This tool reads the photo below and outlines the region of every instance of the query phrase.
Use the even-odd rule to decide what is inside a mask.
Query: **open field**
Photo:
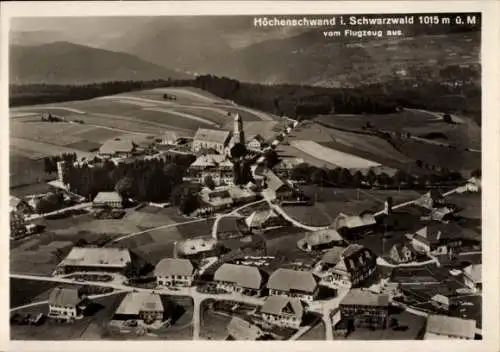
[[[333,220],[325,211],[321,205],[316,204],[311,206],[283,206],[283,210],[292,218],[296,220],[305,225],[318,227],[323,226],[327,226],[332,224]]]
[[[11,149],[10,152],[9,165],[10,183],[9,187],[15,187],[34,184],[36,188],[48,188],[44,181],[49,181],[55,179],[56,175],[47,175],[44,170],[44,165],[43,160],[33,160],[30,156],[30,152],[21,152]],[[17,190],[12,190],[11,194],[18,196],[29,194],[31,192],[19,189]],[[38,187],[38,185],[43,185],[42,187]]]
[[[36,281],[25,280],[10,278],[10,308],[21,306],[37,300],[46,300],[48,297],[48,292],[58,284],[52,282]]]
[[[32,159],[39,159],[48,156],[59,155],[63,153],[76,153],[78,158],[91,158],[94,154],[74,149],[55,145],[42,142],[39,142],[27,139],[18,138],[10,137],[11,148],[15,151],[19,151],[29,153]]]

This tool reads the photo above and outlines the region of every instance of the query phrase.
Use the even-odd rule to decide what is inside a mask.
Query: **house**
[[[159,322],[163,322],[170,319],[169,318],[165,319],[165,316],[168,316],[170,312],[166,314],[160,295],[146,292],[129,292],[124,298],[115,312],[112,320],[139,320],[146,324],[151,324]]]
[[[136,150],[137,146],[132,140],[126,139],[115,138],[107,141],[100,147],[98,154],[101,157],[131,157]]]
[[[259,151],[262,149],[265,142],[265,139],[260,135],[258,134],[248,139],[247,148],[253,150]]]
[[[313,301],[317,297],[319,289],[318,285],[319,281],[319,278],[311,272],[307,271],[300,271],[283,268],[279,268],[270,275],[267,285],[270,295],[285,296],[285,297],[296,298],[309,302]]]
[[[199,128],[195,134],[193,138],[192,149],[193,152],[198,152],[203,149],[213,149],[220,154],[225,154],[225,149],[228,145],[230,140],[231,134],[229,131],[211,129]]]
[[[245,218],[240,216],[227,216],[219,219],[216,230],[218,240],[219,239],[238,238],[246,235],[251,234],[245,222]]]
[[[216,282],[217,288],[232,292],[250,296],[260,296],[262,292],[263,283],[263,273],[256,267],[226,263],[225,263],[216,270],[214,276],[214,281]]]
[[[164,258],[156,266],[154,272],[158,286],[171,287],[188,287],[192,286],[193,278],[195,269],[192,263],[189,259],[173,258]]]
[[[357,244],[352,244],[345,248],[336,247],[324,255],[319,264],[324,273],[323,280],[332,284],[348,287],[354,287],[372,276],[376,270],[376,256],[369,249]]]
[[[335,246],[341,246],[345,243],[342,237],[336,230],[332,229],[325,229],[306,233],[304,237],[297,242],[298,247],[302,250],[309,252],[313,250],[320,250],[328,248]]]
[[[87,300],[80,290],[75,288],[63,288],[57,287],[50,292],[48,301],[49,309],[48,317],[58,320],[69,322],[82,317],[87,304]]]
[[[466,246],[475,241],[474,239],[470,238],[464,233],[464,229],[455,223],[450,223],[432,222],[414,233],[408,236],[415,250],[422,253],[430,253],[435,255],[459,252],[463,246]]]
[[[165,131],[162,137],[161,145],[176,145],[183,142],[185,140],[189,137],[189,134],[185,132],[181,131]]]
[[[187,181],[191,181],[204,184],[206,177],[210,177],[214,182],[216,186],[225,185],[232,185],[234,181],[233,174],[233,163],[227,159],[225,155],[216,154],[200,155],[189,167],[183,179]]]
[[[410,243],[404,242],[402,243],[397,243],[392,246],[390,250],[390,257],[394,262],[398,264],[411,262],[415,261],[418,254]]]
[[[206,204],[206,207],[202,206],[201,209],[206,208],[213,212],[219,211],[230,208],[233,204],[233,199],[227,187],[218,187],[212,190],[208,188],[203,188],[199,194],[202,202]]]
[[[475,336],[476,321],[471,319],[465,319],[442,315],[429,315],[424,336],[424,340],[460,339],[473,340]]]
[[[482,264],[473,264],[468,266],[463,269],[463,278],[465,285],[471,289],[475,292],[482,292]]]
[[[113,208],[123,208],[123,199],[121,195],[117,192],[99,192],[94,199],[92,205],[95,208],[104,208],[102,207],[108,208],[106,207]]]
[[[65,274],[80,271],[94,271],[117,272],[123,272],[128,264],[132,262],[132,257],[130,252],[128,249],[120,248],[115,248],[105,247],[101,248],[97,247],[73,247],[67,256],[59,264],[56,273]]]
[[[282,218],[271,209],[268,210],[256,211],[249,215],[245,220],[247,227],[251,230],[261,230],[269,227],[278,226],[283,226],[286,222]]]
[[[376,220],[373,214],[369,212],[365,212],[360,215],[348,215],[341,212],[334,220],[333,225],[336,230],[342,233],[347,234],[356,234],[363,233],[374,228],[377,224]]]
[[[294,158],[282,158],[273,168],[273,169],[279,177],[281,177],[289,179],[291,178],[292,170],[297,167],[297,166],[305,163],[304,159],[300,158],[292,157]]]
[[[439,309],[447,311],[449,310],[450,304],[449,298],[445,296],[440,294],[435,294],[437,295],[433,295],[430,300],[432,305]]]
[[[206,256],[210,256],[215,255],[218,249],[217,244],[217,240],[212,238],[191,238],[193,239],[188,239],[176,243],[176,249],[177,253],[183,256],[187,257],[203,255]]]
[[[389,311],[389,296],[384,294],[378,295],[367,290],[357,289],[353,289],[348,293],[340,303],[341,319],[351,322],[354,327],[380,329],[385,329],[387,326]]]
[[[233,340],[242,340],[253,341],[257,340],[266,334],[257,326],[241,318],[234,316],[229,323],[227,327],[228,335],[228,339]]]
[[[292,197],[294,193],[293,187],[288,183],[280,178],[270,170],[266,170],[262,172],[264,179],[266,190],[268,192],[276,199],[281,200]]]
[[[428,192],[422,196],[415,202],[416,204],[425,208],[430,209],[438,207],[444,205],[444,200],[445,200],[443,196],[440,192],[435,189],[432,189],[432,190]]]
[[[300,327],[304,313],[304,308],[301,301],[298,299],[279,296],[269,296],[266,300],[262,307],[260,309],[260,314],[263,320],[268,323],[282,327],[297,329]]]

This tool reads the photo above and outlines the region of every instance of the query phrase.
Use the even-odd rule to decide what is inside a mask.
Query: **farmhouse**
[[[269,296],[261,308],[260,313],[263,320],[271,324],[280,326],[281,327],[285,327],[297,329],[300,327],[304,313],[304,308],[300,300],[281,296]]]
[[[225,154],[225,149],[229,143],[231,134],[229,131],[200,128],[199,128],[193,138],[192,149],[193,152],[198,152],[203,149],[213,149],[220,154]]]
[[[434,189],[432,189],[432,190],[425,194],[416,201],[416,205],[417,204],[428,209],[430,209],[438,207],[444,205],[444,198],[442,194],[438,191]]]
[[[250,234],[250,232],[245,222],[245,218],[238,216],[229,216],[223,217],[218,221],[216,232],[217,230],[217,238],[220,239],[236,238],[244,236]]]
[[[314,250],[320,250],[329,248],[335,246],[340,246],[345,243],[343,239],[337,231],[333,229],[325,229],[327,230],[322,230],[311,232],[306,233],[304,237],[297,242],[298,247],[303,250],[307,252]]]
[[[449,310],[450,303],[449,298],[441,294],[435,294],[437,295],[433,295],[430,300],[432,305],[434,305],[436,308],[447,311]]]
[[[305,159],[293,157],[295,158],[284,158],[280,160],[278,164],[273,167],[273,169],[279,177],[284,177],[282,178],[290,179],[292,170],[299,165],[304,164],[304,160]]]
[[[66,274],[77,271],[94,271],[117,272],[122,272],[128,264],[132,262],[132,256],[128,249],[116,248],[73,247],[65,259],[60,262],[56,271],[57,273]]]
[[[188,134],[188,133],[177,131],[165,131],[162,137],[162,141],[161,144],[166,145],[176,145],[186,140],[189,135]]]
[[[476,321],[469,319],[465,319],[441,315],[431,315],[428,317],[424,339],[425,340],[459,339],[471,340],[475,338]]]
[[[392,246],[390,250],[390,257],[394,262],[398,264],[411,262],[415,260],[418,254],[410,243],[404,242],[402,243],[397,243]]]
[[[31,213],[33,210],[31,206],[23,199],[14,196],[10,196],[9,203],[9,207],[11,212],[17,212],[23,214]]]
[[[139,320],[146,324],[152,324],[156,322],[164,322],[165,311],[160,295],[152,293],[142,292],[129,292],[124,298],[115,312],[112,320]]]
[[[261,135],[258,134],[248,139],[247,148],[253,150],[258,151],[262,150],[265,140]]]
[[[422,253],[442,254],[455,253],[460,251],[463,246],[467,246],[476,240],[467,237],[461,227],[453,223],[431,222],[426,226],[417,231],[413,234],[409,236],[413,246],[416,250]]]
[[[214,280],[218,288],[232,292],[250,296],[260,296],[262,292],[263,280],[263,276],[260,270],[256,267],[225,263],[216,270],[214,276]]]
[[[154,273],[155,274],[158,286],[171,287],[189,287],[192,285],[195,268],[189,259],[171,258],[162,259],[156,266]]]
[[[335,218],[334,223],[334,228],[343,233],[348,234],[357,234],[362,233],[375,227],[377,223],[373,214],[368,212],[366,212],[359,215],[349,215],[341,213]]]
[[[366,290],[358,289],[354,289],[349,292],[340,303],[341,319],[350,321],[354,327],[365,328],[386,329],[389,310],[389,297],[386,295],[378,295]]]
[[[318,296],[318,286],[319,278],[311,272],[303,271],[299,271],[283,268],[279,268],[271,274],[267,285],[270,295],[283,296],[293,298],[297,298],[309,302],[313,301]]]
[[[100,148],[98,154],[101,157],[129,157],[133,155],[137,148],[136,144],[132,141],[128,139],[123,139],[118,138],[106,141]]]
[[[463,277],[465,285],[467,286],[475,292],[481,292],[482,290],[482,265],[480,264],[472,264],[463,269]]]
[[[51,291],[48,301],[49,309],[48,317],[58,320],[69,322],[79,318],[81,318],[87,304],[87,300],[80,290],[75,288],[63,288],[57,287]]]
[[[261,230],[269,227],[276,226],[280,226],[285,223],[283,219],[271,209],[267,210],[261,211],[256,211],[249,215],[245,220],[247,227],[251,230]]]
[[[191,239],[187,239],[176,244],[176,249],[178,253],[184,256],[190,257],[191,256],[197,256],[201,254],[207,256],[214,255],[217,251],[217,240],[212,238],[195,238]]]
[[[232,340],[248,340],[252,341],[257,340],[264,335],[264,332],[257,326],[241,318],[234,316],[229,323],[227,327],[228,335],[227,339]]]
[[[200,155],[189,167],[183,180],[198,182],[196,183],[204,184],[206,177],[210,177],[217,186],[228,184],[233,184],[233,163],[223,155],[215,154],[211,154],[207,155]]]
[[[95,208],[123,208],[123,199],[121,195],[119,193],[115,192],[99,192],[95,198],[94,199],[92,205]]]
[[[202,201],[207,206],[201,208],[205,208],[207,212],[215,212],[229,208],[235,204],[240,204],[256,200],[258,196],[255,192],[247,188],[231,185],[233,186],[219,186],[214,189],[204,188],[199,193]]]
[[[376,270],[376,257],[369,249],[357,244],[351,244],[346,248],[341,250],[337,247],[326,253],[319,264],[326,273],[323,279],[327,282],[346,287],[352,287],[359,284],[373,275]]]
[[[270,170],[266,170],[262,173],[265,181],[266,189],[273,197],[279,200],[282,200],[293,196],[294,191],[292,186],[285,181],[284,181],[277,176]]]

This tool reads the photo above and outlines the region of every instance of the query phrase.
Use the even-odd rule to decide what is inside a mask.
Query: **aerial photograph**
[[[183,340],[309,341],[355,340],[482,340],[481,97],[481,14],[411,14],[278,16],[21,17],[9,19],[10,290],[10,340],[137,340],[146,341]]]

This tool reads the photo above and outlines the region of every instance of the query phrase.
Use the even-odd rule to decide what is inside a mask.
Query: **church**
[[[199,153],[205,150],[212,150],[223,155],[229,155],[231,149],[235,144],[240,143],[245,145],[245,138],[242,119],[238,112],[236,113],[234,119],[234,125],[232,133],[229,131],[213,129],[199,128],[193,138],[192,151],[196,153]]]

